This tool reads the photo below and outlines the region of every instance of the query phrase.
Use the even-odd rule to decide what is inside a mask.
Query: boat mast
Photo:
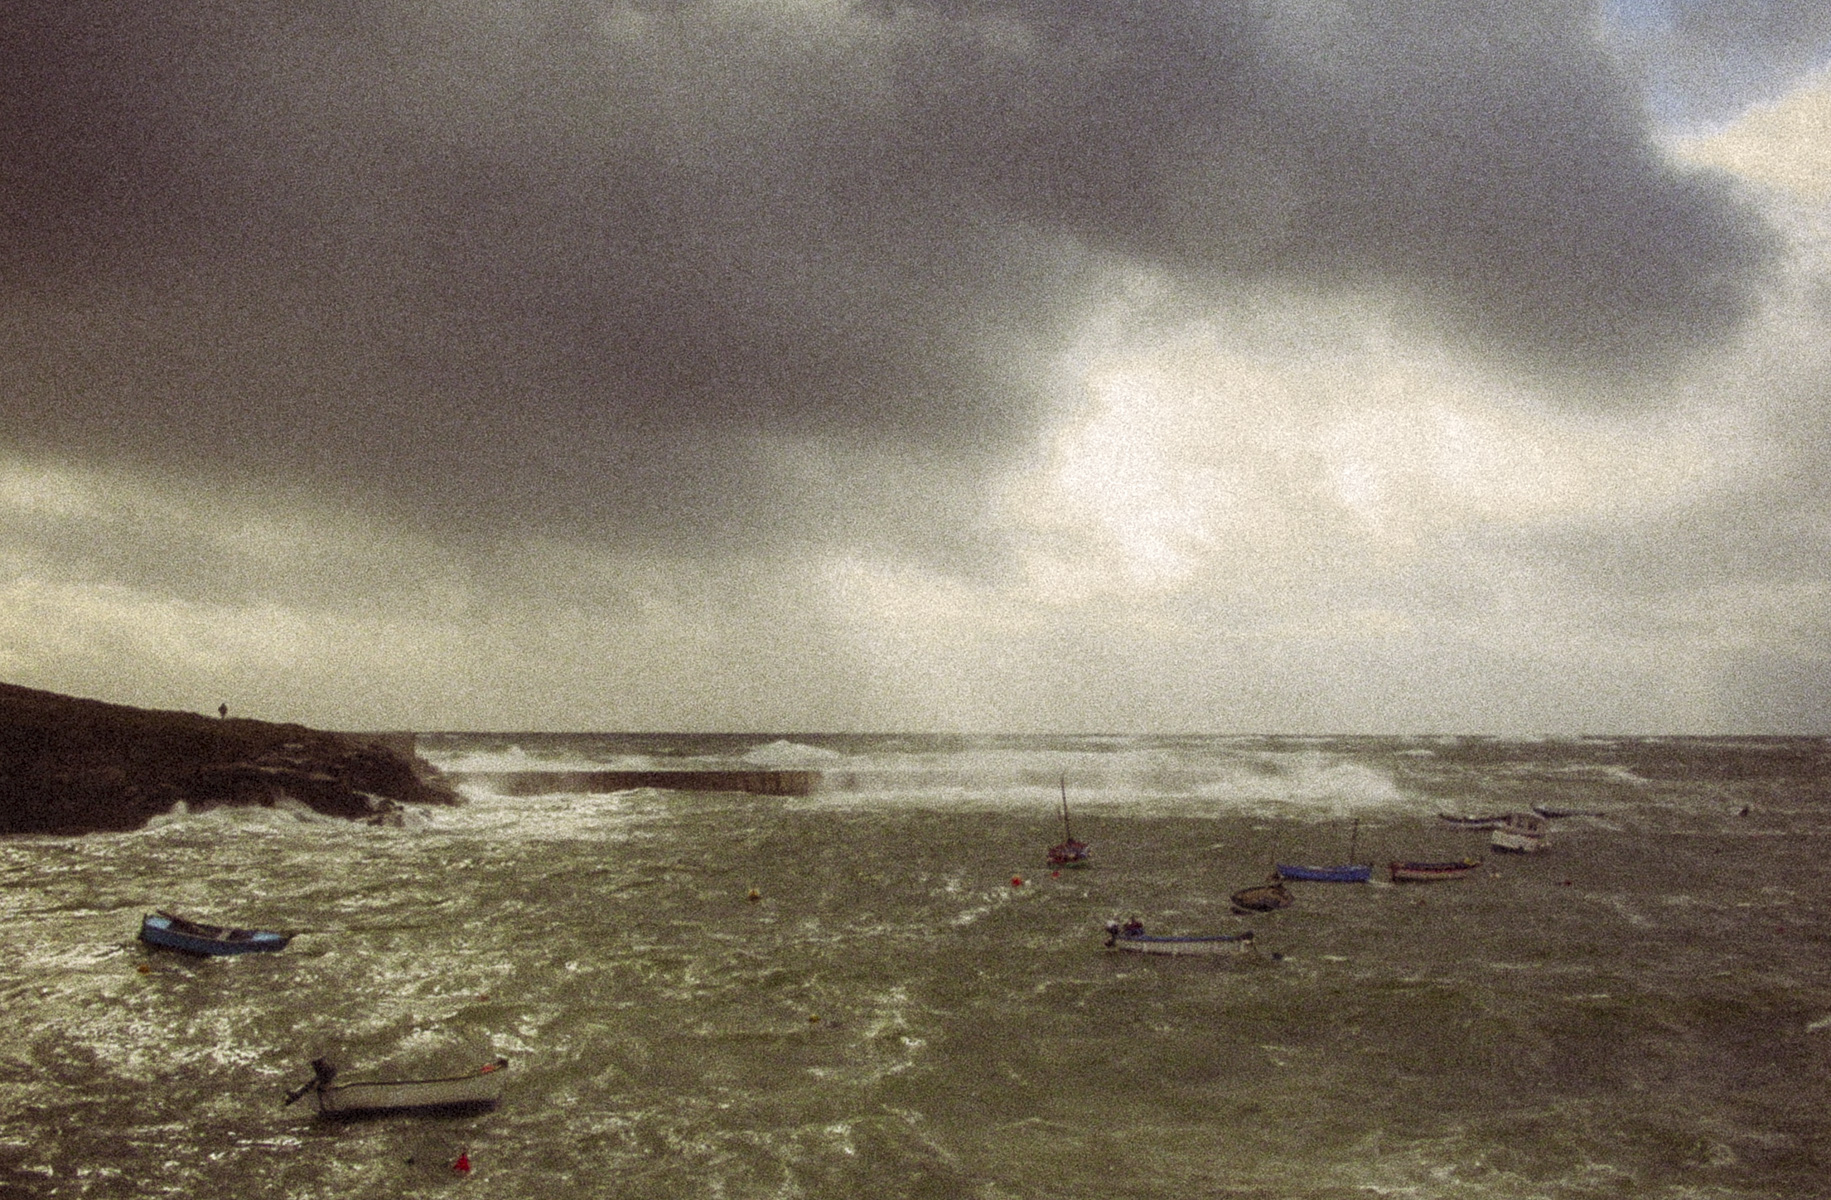
[[[1069,821],[1069,816],[1066,798],[1065,781],[1065,774],[1063,774],[1060,781],[1062,812],[1064,823],[1064,830],[1065,842],[1073,842]]]

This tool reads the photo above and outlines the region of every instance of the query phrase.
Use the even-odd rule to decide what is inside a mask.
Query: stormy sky
[[[101,5],[5,6],[0,118],[0,680],[116,701],[354,728],[1586,733],[1827,732],[1831,707],[1831,7],[1805,0],[1101,0],[572,0]]]

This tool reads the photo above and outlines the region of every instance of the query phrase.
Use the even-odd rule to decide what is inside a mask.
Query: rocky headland
[[[287,798],[327,815],[381,824],[398,823],[402,804],[457,804],[461,800],[434,768],[410,752],[410,738],[322,732],[298,725],[144,709],[0,684],[0,835],[32,833],[70,834],[137,829],[183,802],[193,811],[228,805],[274,805]]]

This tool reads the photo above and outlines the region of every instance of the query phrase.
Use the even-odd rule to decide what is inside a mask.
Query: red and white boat
[[[1418,861],[1393,861],[1388,864],[1390,879],[1394,882],[1424,882],[1460,878],[1472,873],[1482,865],[1482,859],[1471,858],[1462,860],[1430,862]]]

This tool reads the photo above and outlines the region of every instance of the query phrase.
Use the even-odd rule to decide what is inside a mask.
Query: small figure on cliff
[[[219,705],[219,709],[218,710],[220,718],[226,719],[228,707],[225,703]]]

